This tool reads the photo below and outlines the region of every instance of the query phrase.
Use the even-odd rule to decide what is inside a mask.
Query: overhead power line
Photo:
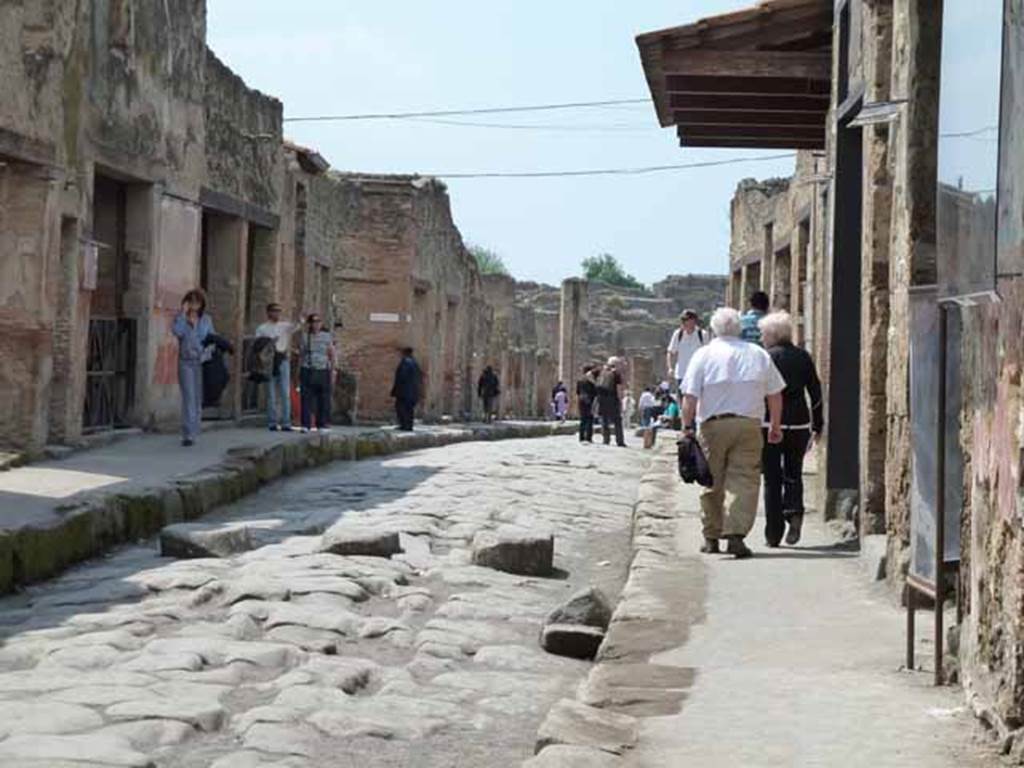
[[[658,130],[658,125],[651,123],[643,124],[637,123],[579,124],[545,124],[529,123],[525,124],[497,123],[427,118],[410,118],[416,122],[421,123],[452,126],[497,129],[547,131],[568,131],[573,132],[586,131],[613,132],[633,132]]]
[[[288,117],[284,118],[284,122],[364,121],[369,120],[387,120],[423,117],[445,117],[467,115],[546,111],[591,108],[631,104],[650,103],[650,99],[619,99],[597,101],[560,103],[536,105],[495,107],[455,110],[451,109],[409,112],[350,114]]]
[[[537,178],[612,175],[636,175],[688,169],[713,167],[774,160],[791,159],[795,157],[795,153],[778,154],[681,164],[616,168],[551,171],[517,172],[433,173],[424,175],[445,179],[502,178]]]

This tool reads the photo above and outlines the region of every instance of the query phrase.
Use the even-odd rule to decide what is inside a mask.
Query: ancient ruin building
[[[887,542],[886,575],[895,587],[936,592],[959,600],[958,663],[969,697],[1002,739],[1010,739],[1024,720],[1024,538],[1020,462],[1024,405],[1020,392],[1024,260],[1021,104],[1024,97],[1024,3],[905,0],[767,0],[747,10],[639,37],[641,56],[662,125],[676,126],[682,145],[799,150],[792,179],[741,182],[733,199],[730,298],[739,304],[757,287],[797,316],[799,341],[815,353],[827,387],[826,439],[818,462],[822,504],[827,516],[851,522],[865,547],[876,534]],[[944,514],[944,552],[932,538],[939,514]],[[942,379],[942,388],[920,385]]]
[[[251,289],[245,269],[275,252],[267,238],[278,224],[279,191],[272,171],[280,165],[281,104],[245,88],[206,48],[203,2],[172,0],[166,10],[140,23],[130,2],[4,4],[0,17],[4,54],[0,59],[0,172],[0,305],[6,358],[13,362],[0,377],[0,440],[9,445],[31,447],[77,439],[84,432],[134,425],[146,426],[173,419],[177,413],[176,350],[167,328],[185,290],[200,284],[217,287],[210,299],[217,327],[239,340]],[[228,397],[238,407],[238,391]]]
[[[332,174],[328,180],[338,208],[332,222],[341,229],[334,251],[334,303],[342,366],[357,376],[354,410],[360,419],[389,419],[394,414],[390,391],[399,351],[406,346],[412,347],[425,375],[420,414],[429,417],[470,415],[475,409],[475,383],[490,321],[478,270],[452,220],[448,196],[443,184],[435,179],[407,176]]]

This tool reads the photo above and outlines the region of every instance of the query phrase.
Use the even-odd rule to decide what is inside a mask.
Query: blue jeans
[[[268,383],[267,409],[268,425],[272,427],[279,425],[283,427],[291,426],[290,367],[290,361],[286,357],[279,366],[277,375],[273,375]],[[277,419],[279,397],[281,401],[281,419]]]
[[[178,369],[179,383],[182,401],[181,411],[182,429],[182,438],[188,440],[195,440],[199,433],[202,410],[202,366],[199,360],[193,361],[179,361]]]

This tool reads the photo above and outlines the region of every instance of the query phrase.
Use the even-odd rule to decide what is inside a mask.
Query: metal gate
[[[92,318],[89,324],[85,403],[83,413],[83,431],[91,432],[128,426],[135,400],[136,320],[128,318]]]

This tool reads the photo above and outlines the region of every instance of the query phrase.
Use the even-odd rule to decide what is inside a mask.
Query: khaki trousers
[[[711,538],[747,535],[755,523],[760,485],[761,461],[763,439],[761,425],[758,420],[740,417],[711,420],[701,425],[699,439],[706,456],[714,482],[713,487],[702,489],[700,496],[704,537]]]

